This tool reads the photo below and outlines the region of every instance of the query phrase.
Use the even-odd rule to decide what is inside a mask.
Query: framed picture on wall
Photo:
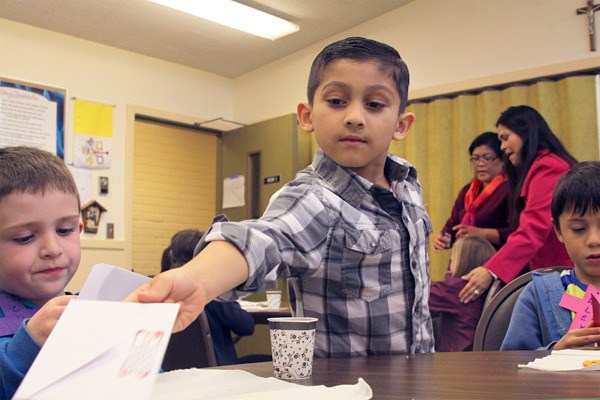
[[[64,159],[65,109],[66,90],[43,85],[36,84],[0,77],[0,147],[7,146],[25,145],[39,148],[53,152]]]

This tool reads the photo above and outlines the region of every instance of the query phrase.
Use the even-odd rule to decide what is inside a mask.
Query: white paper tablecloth
[[[518,368],[527,368],[548,371],[600,371],[600,363],[594,364],[588,367],[583,367],[583,362],[587,360],[595,360],[600,359],[600,350],[555,350],[549,355],[542,358],[535,359],[527,364],[520,364]]]
[[[205,399],[218,400],[240,399],[251,400],[307,400],[332,399],[355,400],[362,400],[371,399],[373,395],[371,388],[363,379],[359,378],[357,383],[352,385],[340,385],[332,387],[318,386],[305,386],[272,378],[262,378],[245,371],[237,370],[186,369],[167,372],[158,376],[153,393],[152,400],[201,400]]]

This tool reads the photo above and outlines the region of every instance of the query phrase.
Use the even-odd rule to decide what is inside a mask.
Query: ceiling
[[[239,2],[286,19],[299,25],[300,31],[274,41],[257,37],[150,2],[142,0],[0,0],[0,17],[77,37],[221,75],[230,78],[235,78],[352,27],[407,4],[413,0],[236,0]]]

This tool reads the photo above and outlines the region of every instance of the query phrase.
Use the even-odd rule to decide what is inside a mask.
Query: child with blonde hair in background
[[[433,282],[430,290],[429,305],[431,313],[442,313],[441,334],[438,351],[468,351],[472,349],[476,328],[482,312],[486,295],[479,296],[476,300],[466,304],[460,302],[458,294],[468,282],[460,278],[485,262],[494,255],[496,251],[492,244],[485,238],[477,236],[467,236],[455,242],[451,255],[449,276],[445,281]]]

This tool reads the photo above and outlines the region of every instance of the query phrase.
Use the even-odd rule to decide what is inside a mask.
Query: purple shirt
[[[468,351],[472,350],[476,328],[482,312],[487,292],[485,292],[475,300],[466,304],[460,303],[458,294],[468,282],[458,277],[453,277],[447,274],[445,281],[433,282],[430,289],[429,305],[431,313],[438,312],[443,312],[442,321],[442,329],[441,342],[439,345],[439,351],[445,352],[458,351]]]

